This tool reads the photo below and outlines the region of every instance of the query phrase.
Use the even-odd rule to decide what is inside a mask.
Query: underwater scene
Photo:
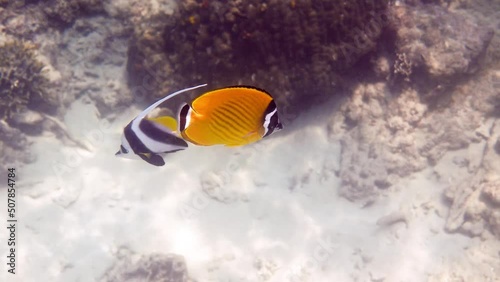
[[[500,0],[45,0],[0,0],[0,229],[1,281],[196,282],[473,282],[500,281]]]

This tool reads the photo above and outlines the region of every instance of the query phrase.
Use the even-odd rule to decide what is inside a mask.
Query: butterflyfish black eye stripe
[[[179,131],[181,132],[185,130],[187,126],[190,113],[190,107],[188,104],[184,104],[181,108],[178,115],[179,123]]]
[[[273,133],[275,128],[279,122],[277,111],[277,108],[275,103],[273,99],[269,104],[265,111],[264,119],[264,123],[263,125],[265,129],[265,133],[263,137],[265,137]]]

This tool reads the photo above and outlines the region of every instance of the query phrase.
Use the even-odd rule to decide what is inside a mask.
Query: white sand
[[[20,225],[18,232],[18,273],[14,280],[3,271],[0,281],[92,281],[97,279],[115,262],[115,256],[125,249],[138,254],[161,253],[175,253],[185,257],[191,278],[201,281],[426,281],[431,277],[440,281],[452,277],[453,267],[467,266],[459,270],[477,278],[463,248],[478,246],[482,243],[459,234],[448,234],[443,231],[446,209],[441,201],[441,194],[447,184],[445,179],[437,179],[430,168],[400,182],[375,203],[364,207],[336,196],[340,182],[334,172],[339,165],[340,145],[327,139],[326,124],[331,103],[312,110],[291,124],[286,124],[284,130],[252,146],[242,148],[194,147],[168,156],[165,167],[158,168],[141,161],[126,160],[114,157],[119,145],[121,130],[141,109],[132,109],[119,115],[112,125],[100,120],[92,104],[77,101],[66,117],[67,126],[74,135],[91,144],[92,153],[64,145],[53,137],[37,138],[33,147],[38,155],[38,161],[19,170],[18,200]]]

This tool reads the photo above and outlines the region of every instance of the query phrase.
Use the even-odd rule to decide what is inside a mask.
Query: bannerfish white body
[[[149,119],[145,118],[151,111],[167,100],[172,98],[182,93],[206,86],[206,84],[196,86],[180,90],[169,95],[153,104],[143,111],[124,128],[121,140],[120,150],[114,155],[122,157],[129,157],[132,153],[149,163],[156,166],[163,166],[165,162],[162,155],[185,149],[189,146],[185,140],[176,133],[177,122],[174,118],[168,117],[164,117]]]

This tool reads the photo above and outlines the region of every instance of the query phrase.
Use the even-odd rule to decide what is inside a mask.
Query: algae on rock
[[[47,90],[49,83],[48,79],[44,76],[43,71],[44,65],[35,58],[34,50],[35,46],[27,42],[13,41],[0,46],[0,118],[8,120],[15,113],[30,106],[40,106],[40,103],[54,103],[54,101],[42,101],[48,99]]]

